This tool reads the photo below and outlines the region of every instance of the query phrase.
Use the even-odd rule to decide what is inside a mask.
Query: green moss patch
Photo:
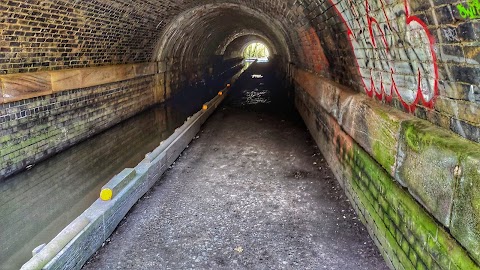
[[[434,126],[428,122],[421,120],[410,120],[402,123],[402,127],[399,144],[399,151],[397,159],[397,167],[395,173],[395,179],[408,188],[410,191],[444,226],[449,227],[457,179],[456,174],[459,169],[460,162],[475,150],[480,151],[479,146],[475,143],[462,138],[451,132]]]
[[[461,175],[456,192],[454,201],[454,205],[452,213],[451,232],[470,252],[473,258],[480,264],[480,152],[479,154],[470,156],[461,161],[461,166],[462,170]]]

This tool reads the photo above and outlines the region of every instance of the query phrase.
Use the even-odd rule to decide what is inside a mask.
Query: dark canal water
[[[146,154],[154,149],[178,127],[182,125],[186,118],[199,110],[204,102],[212,98],[224,84],[225,78],[238,69],[224,74],[215,84],[200,82],[181,91],[169,102],[151,108],[119,124],[36,165],[29,170],[15,175],[0,182],[0,270],[18,269],[32,257],[32,250],[43,243],[47,243],[97,199],[102,186],[125,168],[136,166]]]

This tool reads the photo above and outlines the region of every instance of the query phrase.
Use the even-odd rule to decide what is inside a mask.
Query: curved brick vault
[[[232,34],[219,46],[216,52],[217,55],[224,55],[224,57],[241,57],[244,50],[249,44],[256,42],[262,43],[267,46],[272,55],[279,55],[279,53],[275,46],[270,42],[270,40],[261,33],[257,31],[251,30],[246,30],[244,31],[239,31]]]
[[[0,141],[2,145],[0,175],[4,177],[49,156],[166,98],[186,81],[220,72],[218,62],[232,64],[240,61],[242,48],[251,41],[261,41],[269,47],[279,71],[294,86],[296,106],[390,266],[397,269],[477,269],[480,260],[480,48],[479,1],[368,0],[129,0],[5,0],[0,2],[0,76],[1,83],[0,110]]]
[[[235,42],[235,40],[243,35],[248,34],[258,37],[271,47],[278,56],[288,62],[290,59],[290,51],[287,44],[286,38],[286,34],[280,22],[277,22],[272,18],[253,9],[235,4],[223,4],[213,4],[201,5],[182,12],[175,19],[162,33],[156,46],[154,56],[159,61],[167,59],[171,61],[178,61],[181,69],[194,66],[207,66],[210,60],[218,53],[223,54],[227,48],[229,44]]]

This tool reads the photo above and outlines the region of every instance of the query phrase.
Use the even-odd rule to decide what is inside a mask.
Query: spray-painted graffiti
[[[446,27],[448,28],[443,28],[442,30],[447,41],[452,42],[456,42],[460,41],[458,37],[457,30],[454,28],[450,28]]]
[[[466,8],[464,5],[460,4],[456,5],[457,9],[462,17],[462,18],[467,19],[465,18],[473,19],[480,18],[480,4],[479,0],[468,0]]]
[[[375,96],[379,99],[385,99],[388,103],[392,100],[395,93],[405,108],[409,111],[414,111],[417,104],[421,102],[425,107],[432,108],[438,94],[438,71],[436,61],[436,55],[433,48],[434,40],[424,22],[417,17],[410,14],[407,1],[403,2],[396,0],[367,0],[363,2],[351,0],[329,0],[333,5],[347,27],[349,36],[366,92],[370,96]]]

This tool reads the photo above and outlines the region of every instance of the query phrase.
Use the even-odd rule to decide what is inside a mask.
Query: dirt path
[[[242,97],[252,96],[251,91],[235,90],[225,107],[220,108],[207,123],[199,135],[174,165],[132,210],[103,248],[85,265],[85,269],[305,269],[388,269],[362,224],[358,220],[347,199],[298,116],[287,108],[283,112],[277,111],[281,104],[269,102],[256,109],[255,105],[241,104]],[[270,98],[267,93],[266,100],[276,100]],[[255,89],[259,93],[264,90]]]

